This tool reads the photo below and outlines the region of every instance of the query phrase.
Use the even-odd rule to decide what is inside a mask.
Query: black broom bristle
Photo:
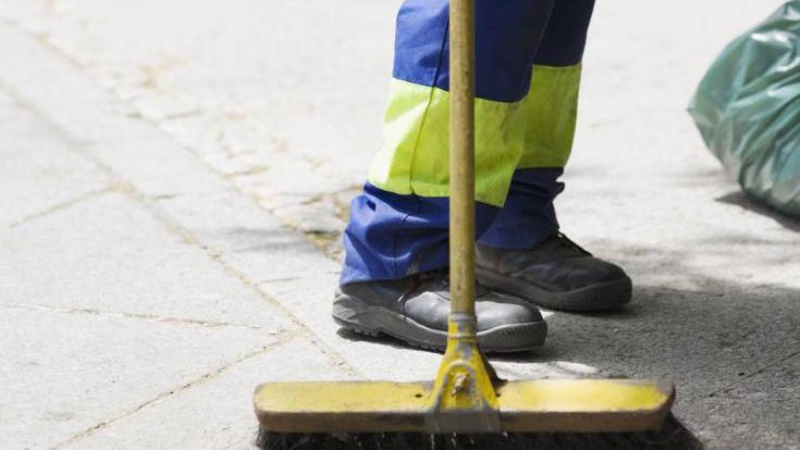
[[[703,448],[702,443],[683,425],[674,416],[670,415],[660,430],[651,432],[623,433],[521,433],[437,435],[414,433],[313,434],[276,433],[261,429],[256,442],[257,447],[266,450],[355,450],[475,450],[479,449],[496,450],[516,449],[569,450],[577,449],[618,450],[635,449],[658,450],[699,450]]]

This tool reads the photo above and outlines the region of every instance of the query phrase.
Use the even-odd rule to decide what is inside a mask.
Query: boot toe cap
[[[539,310],[531,305],[527,304],[510,296],[498,293],[493,293],[491,299],[481,300],[476,303],[476,312],[478,323],[478,332],[508,325],[541,323],[545,322]]]

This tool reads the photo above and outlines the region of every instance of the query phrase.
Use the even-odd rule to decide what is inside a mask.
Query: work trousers
[[[559,227],[552,201],[564,188],[559,180],[570,154],[574,135],[582,58],[594,0],[476,0],[476,98],[475,102],[476,186],[476,238],[483,244],[506,248],[530,248],[556,233]],[[345,259],[340,283],[395,279],[448,266],[449,178],[449,2],[445,0],[405,0],[397,17],[393,78],[384,123],[384,146],[373,160],[363,193],[353,200],[349,222],[344,233]]]

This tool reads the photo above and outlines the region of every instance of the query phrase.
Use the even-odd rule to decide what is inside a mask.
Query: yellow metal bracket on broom
[[[263,384],[257,388],[254,401],[262,431],[277,433],[374,433],[397,432],[436,433],[539,432],[627,432],[659,429],[675,398],[672,384],[653,381],[619,380],[539,380],[503,382],[499,380],[479,349],[476,336],[474,262],[475,215],[474,192],[474,0],[451,0],[450,22],[451,70],[451,152],[450,161],[451,207],[450,230],[451,292],[452,300],[447,349],[434,382],[401,383],[383,382],[288,382]]]
[[[427,428],[437,431],[497,432],[502,430],[500,420],[498,400],[495,391],[495,383],[499,381],[494,372],[485,360],[478,347],[476,333],[474,315],[453,313],[450,318],[448,346],[429,397],[427,406],[431,412]]]

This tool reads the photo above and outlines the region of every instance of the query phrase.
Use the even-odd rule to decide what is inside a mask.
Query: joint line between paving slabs
[[[62,448],[68,445],[73,444],[102,430],[119,421],[135,414],[151,406],[195,387],[206,383],[216,378],[236,366],[249,360],[270,352],[292,341],[296,338],[295,334],[290,332],[285,332],[278,336],[277,340],[255,351],[251,352],[240,358],[201,376],[185,384],[165,392],[152,399],[145,402],[117,416],[93,426],[52,447],[54,449]]]
[[[60,308],[43,305],[20,303],[9,303],[5,304],[0,304],[0,308],[14,308],[62,313],[65,314],[76,314],[125,318],[172,324],[181,324],[192,325],[209,328],[231,327],[236,328],[242,328],[261,331],[270,329],[263,327],[251,325],[211,321],[197,319],[161,316],[150,314],[112,311],[88,308]]]

